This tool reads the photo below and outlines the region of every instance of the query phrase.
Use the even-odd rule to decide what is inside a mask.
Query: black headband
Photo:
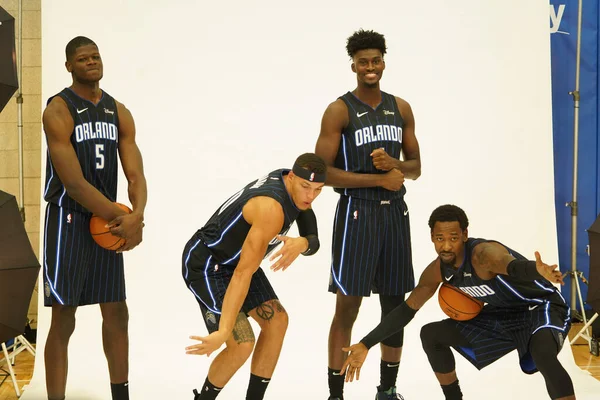
[[[326,174],[325,172],[314,172],[304,168],[295,163],[292,170],[295,175],[303,179],[307,180],[311,182],[316,182],[323,183],[325,182]]]

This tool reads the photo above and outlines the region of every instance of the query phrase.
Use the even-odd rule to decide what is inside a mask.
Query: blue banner
[[[564,205],[573,200],[574,99],[569,93],[575,90],[576,68],[576,54],[578,22],[578,0],[550,0],[551,61],[552,73],[552,94],[555,192],[557,228],[559,252],[559,265],[563,272],[571,270],[571,208]],[[598,136],[598,103],[599,19],[598,0],[583,0],[583,10],[581,48],[579,132],[578,153],[578,175],[577,257],[576,268],[589,278],[589,257],[586,251],[588,240],[586,229],[594,222],[600,208],[600,178],[598,158],[600,147]],[[565,280],[563,292],[570,305],[571,287],[571,278]],[[587,286],[581,282],[584,301],[587,295]]]

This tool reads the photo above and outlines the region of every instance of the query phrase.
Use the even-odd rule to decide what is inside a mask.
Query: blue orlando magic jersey
[[[381,174],[386,172],[377,170],[373,164],[371,154],[374,149],[382,148],[393,158],[399,159],[401,154],[404,122],[397,105],[395,96],[382,92],[382,101],[375,109],[359,100],[353,93],[349,92],[340,97],[348,108],[349,123],[343,131],[334,166],[343,170],[356,173]],[[400,191],[395,192],[387,190],[381,187],[361,188],[334,188],[338,193],[368,200],[388,200],[402,197],[406,191],[403,185]]]
[[[118,160],[118,130],[119,124],[116,103],[114,99],[104,91],[100,102],[96,105],[89,101],[80,97],[69,88],[66,88],[56,95],[62,98],[66,103],[74,122],[74,128],[70,140],[76,154],[85,179],[111,201],[115,201],[117,192]],[[71,210],[85,212],[90,212],[69,196],[52,163],[50,153],[48,150],[44,197],[46,201]],[[48,100],[48,105],[55,95]]]
[[[286,189],[283,179],[291,170],[280,169],[271,172],[267,175],[250,183],[231,197],[216,211],[203,228],[197,232],[198,237],[203,241],[220,265],[237,265],[243,244],[251,227],[244,219],[242,213],[243,207],[252,197],[265,196],[273,198],[281,204],[284,214],[284,222],[279,234],[285,235],[297,217],[300,211],[295,205]],[[275,238],[269,243],[266,255],[281,242]]]
[[[449,265],[442,263],[441,268],[442,276],[445,281],[474,297],[490,305],[499,307],[528,306],[532,308],[549,302],[566,306],[564,299],[558,290],[546,279],[541,279],[533,281],[522,281],[506,275],[498,275],[490,280],[484,280],[478,277],[471,262],[472,253],[475,245],[489,241],[482,239],[469,238],[465,245],[465,257],[462,265],[457,269]],[[521,260],[526,260],[524,256],[503,245],[514,258]]]

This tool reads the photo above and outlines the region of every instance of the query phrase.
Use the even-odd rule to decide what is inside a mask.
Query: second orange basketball
[[[106,226],[109,222],[97,215],[93,215],[90,220],[90,232],[95,242],[104,249],[111,250],[117,250],[125,244],[125,239],[113,235]],[[133,211],[127,206],[120,203],[114,203],[126,212],[130,213]]]
[[[463,321],[469,320],[477,316],[483,307],[484,303],[474,298],[468,294],[449,284],[443,283],[439,290],[438,297],[439,305],[446,315],[454,320]]]

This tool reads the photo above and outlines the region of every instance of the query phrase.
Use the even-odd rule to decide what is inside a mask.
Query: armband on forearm
[[[407,302],[403,302],[400,306],[397,307],[385,316],[378,326],[360,341],[362,343],[369,349],[402,329],[413,319],[417,311],[408,306]]]
[[[521,280],[528,281],[532,281],[538,279],[543,279],[545,278],[537,272],[536,262],[528,260],[520,260],[514,259],[508,264],[507,269],[507,275],[514,278]]]
[[[320,246],[320,242],[319,241],[318,236],[314,235],[310,234],[312,235],[308,235],[304,238],[306,238],[308,242],[308,247],[306,251],[302,253],[303,255],[307,256],[315,254],[318,250]]]

